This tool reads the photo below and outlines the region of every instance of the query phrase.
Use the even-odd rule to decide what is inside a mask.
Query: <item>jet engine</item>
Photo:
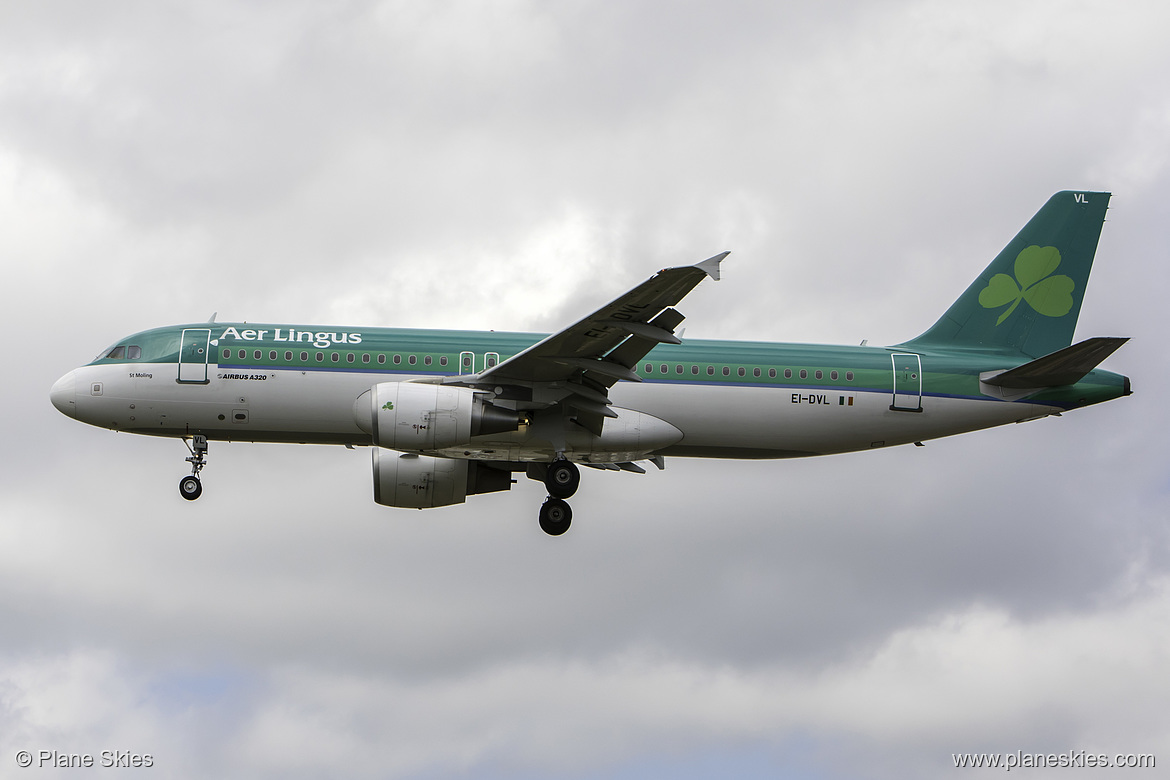
[[[373,477],[375,502],[386,506],[423,509],[463,503],[468,495],[506,490],[511,488],[511,473],[476,461],[440,458],[420,455],[392,453],[373,448]]]
[[[520,415],[516,412],[495,406],[485,401],[483,394],[468,388],[422,383],[381,383],[359,396],[354,406],[354,418],[359,427],[372,434],[375,447],[412,451],[437,450],[467,444],[473,436],[514,431],[520,427]]]

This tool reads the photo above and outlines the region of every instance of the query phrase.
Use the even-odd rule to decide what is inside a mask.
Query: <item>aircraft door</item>
[[[208,383],[207,366],[209,354],[210,329],[185,329],[182,333],[179,355],[178,372],[178,381],[185,383]]]
[[[893,373],[893,394],[890,409],[898,411],[922,412],[921,401],[922,381],[920,356],[916,354],[897,353],[892,355]]]

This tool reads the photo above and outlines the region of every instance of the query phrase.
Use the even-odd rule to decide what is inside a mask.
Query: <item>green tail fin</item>
[[[925,333],[902,346],[922,348],[956,346],[1012,351],[1036,358],[1070,346],[1111,193],[1101,192],[1061,191],[1052,197],[935,324]]]

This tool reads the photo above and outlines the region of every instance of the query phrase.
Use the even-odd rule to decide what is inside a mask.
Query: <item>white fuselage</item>
[[[427,452],[448,457],[516,461],[548,461],[562,450],[567,458],[583,462],[618,462],[659,454],[702,457],[773,458],[828,454],[915,442],[1057,413],[1057,407],[982,399],[922,396],[920,411],[894,410],[890,391],[859,388],[808,391],[779,386],[754,387],[646,381],[617,383],[609,393],[619,419],[606,421],[606,430],[625,431],[620,444],[612,446],[583,429],[559,443],[545,433],[538,416],[515,432],[476,437],[467,446]],[[355,401],[376,382],[417,381],[419,375],[346,371],[221,369],[209,363],[207,384],[178,383],[175,363],[88,365],[71,371],[53,386],[52,399],[57,408],[83,422],[120,431],[163,436],[183,436],[199,432],[218,440],[318,443],[369,445],[372,439],[355,418]],[[630,411],[661,421],[644,448],[637,445],[638,429],[649,422]],[[676,428],[677,435],[662,434]]]

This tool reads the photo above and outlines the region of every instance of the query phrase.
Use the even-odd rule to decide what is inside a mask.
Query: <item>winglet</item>
[[[709,258],[695,265],[694,267],[704,272],[717,282],[720,278],[720,262],[730,254],[729,250]]]

